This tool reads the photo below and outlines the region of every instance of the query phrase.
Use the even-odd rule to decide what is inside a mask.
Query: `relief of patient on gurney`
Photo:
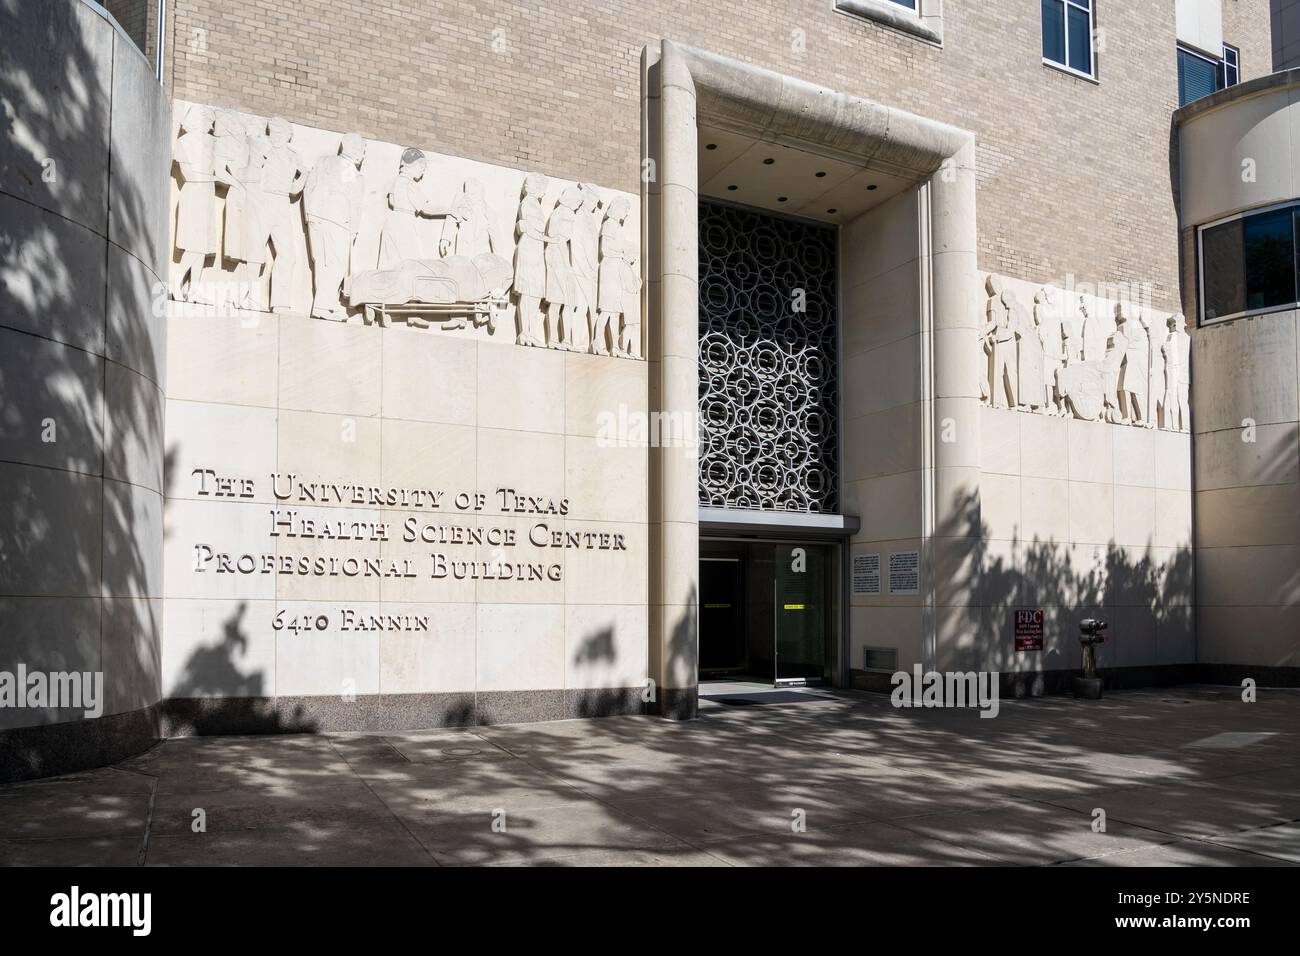
[[[430,260],[401,260],[394,268],[364,272],[352,277],[348,293],[349,303],[362,307],[365,323],[389,326],[391,318],[400,317],[411,327],[428,328],[431,319],[445,329],[464,328],[469,320],[476,326],[486,326],[489,332],[495,332],[498,321],[510,314],[509,291],[513,274],[507,261],[491,253],[484,253],[472,258],[460,255]]]
[[[173,271],[172,299],[203,306],[226,301],[234,311],[268,311],[347,323],[357,316],[367,325],[474,330],[522,345],[641,358],[641,282],[636,224],[629,195],[582,184],[553,183],[540,173],[526,174],[440,156],[436,162],[420,150],[370,142],[355,132],[338,137],[285,122],[191,104],[183,113],[175,149],[175,233],[179,264]]]
[[[594,187],[584,184],[563,189],[548,215],[544,199],[549,180],[537,172],[527,176],[522,187],[513,247],[507,247],[493,235],[492,219],[480,180],[468,178],[448,208],[437,206],[421,185],[429,161],[419,149],[406,149],[388,199],[388,212],[381,232],[377,269],[357,272],[348,279],[344,292],[349,305],[361,308],[365,323],[388,326],[394,318],[421,329],[434,323],[443,330],[485,326],[490,335],[514,316],[517,344],[640,358],[640,275],[622,231],[629,210],[626,198],[618,195],[606,204]],[[409,250],[419,249],[420,219],[443,217],[437,258],[408,258]]]
[[[362,307],[365,324],[389,325],[392,318],[399,317],[412,327],[427,328],[431,319],[445,329],[463,328],[470,321],[493,332],[499,319],[508,311],[513,272],[508,260],[495,252],[482,183],[475,179],[467,180],[449,208],[439,208],[421,186],[429,162],[421,150],[407,148],[402,155],[399,173],[388,195],[389,208],[380,236],[378,269],[356,273],[350,278],[346,292],[350,305]],[[413,258],[411,253],[420,247],[419,218],[443,216],[442,232],[437,246],[438,258]]]

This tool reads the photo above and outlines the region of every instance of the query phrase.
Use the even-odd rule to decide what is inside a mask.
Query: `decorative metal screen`
[[[772,216],[719,203],[699,203],[700,502],[705,506],[774,511],[836,512],[839,498],[838,384],[836,292],[836,232],[833,227]]]

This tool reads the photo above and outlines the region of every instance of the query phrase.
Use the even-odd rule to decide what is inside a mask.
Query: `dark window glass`
[[[1065,0],[1042,0],[1043,57],[1047,59],[1062,64],[1066,63],[1065,38]]]
[[[894,3],[915,11],[917,7],[917,0],[893,0]]]
[[[1092,70],[1090,18],[1088,11],[1070,4],[1068,11],[1069,67],[1084,73],[1091,74]]]
[[[1236,220],[1206,229],[1202,233],[1203,288],[1204,314],[1207,320],[1235,314],[1246,311],[1243,251],[1243,220]]]
[[[1193,54],[1183,49],[1178,49],[1179,106],[1183,106],[1215,92],[1220,88],[1219,66],[1215,62]]]
[[[1283,209],[1244,218],[1243,242],[1245,266],[1246,310],[1264,309],[1294,303],[1296,299],[1295,257],[1293,215],[1292,209]]]
[[[1090,76],[1094,74],[1091,27],[1091,6],[1089,0],[1041,0],[1041,7],[1044,59]]]
[[[1297,251],[1295,239],[1297,213],[1292,207],[1249,216],[1202,231],[1203,291],[1205,318],[1210,320],[1247,312],[1293,305],[1297,300]]]

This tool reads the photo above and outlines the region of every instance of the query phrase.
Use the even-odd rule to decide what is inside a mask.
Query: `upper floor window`
[[[1288,204],[1236,216],[1199,229],[1202,323],[1225,320],[1241,316],[1298,308],[1300,297],[1297,288],[1297,230],[1300,226],[1300,206]]]
[[[1044,61],[1090,78],[1096,77],[1092,43],[1094,11],[1095,0],[1041,0]]]
[[[1177,49],[1179,102],[1180,107],[1217,91],[1220,81],[1219,64],[1214,60],[1180,45]]]
[[[938,45],[943,45],[943,31],[942,0],[835,0],[834,7],[839,12],[869,20],[911,34]]]
[[[1240,80],[1240,55],[1237,48],[1224,44],[1222,60],[1198,52],[1181,44],[1177,47],[1179,99],[1180,107],[1225,88],[1238,84]]]
[[[1222,87],[1226,88],[1236,85],[1240,82],[1240,54],[1237,48],[1224,44],[1223,49],[1222,73],[1223,77]]]

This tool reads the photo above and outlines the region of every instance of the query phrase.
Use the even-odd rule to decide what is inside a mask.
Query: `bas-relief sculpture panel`
[[[1189,338],[1184,315],[1157,312],[1139,304],[1051,286],[1036,287],[995,274],[986,274],[981,342],[980,385],[982,403],[998,408],[1182,432],[1189,431]]]
[[[180,101],[173,160],[173,256],[170,297],[201,310],[215,308],[308,315],[321,319],[387,325],[396,318],[411,327],[500,339],[512,336],[516,344],[638,359],[642,357],[639,203],[629,194],[376,141]]]

